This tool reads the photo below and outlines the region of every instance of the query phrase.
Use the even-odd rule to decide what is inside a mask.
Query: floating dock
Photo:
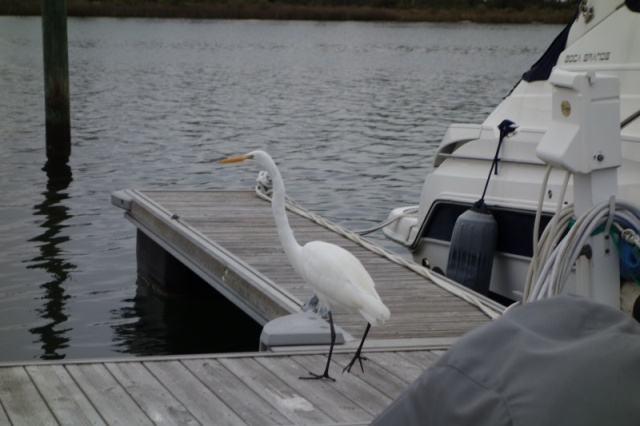
[[[297,312],[313,294],[289,263],[279,242],[270,205],[251,191],[202,191],[148,191],[126,190],[112,194],[113,203],[125,209],[125,216],[138,228],[138,267],[140,274],[175,290],[181,281],[171,276],[174,268],[162,266],[160,270],[152,270],[152,266],[164,265],[157,260],[166,253],[184,265],[263,325],[276,318]],[[393,262],[385,255],[394,256],[377,246],[364,246],[346,237],[354,234],[332,224],[330,229],[310,219],[290,212],[289,221],[300,244],[313,240],[322,240],[342,246],[358,257],[375,281],[378,293],[391,312],[391,318],[384,326],[372,328],[367,341],[371,347],[376,339],[404,339],[455,338],[487,322],[489,318],[485,312],[403,264]],[[352,336],[359,339],[367,323],[359,315],[334,312],[335,323]],[[472,297],[482,305],[498,313],[503,308],[452,283],[447,283],[463,294]],[[146,253],[154,253],[151,262],[145,259]]]
[[[372,244],[339,227],[308,215],[305,211],[289,205],[295,212],[288,215],[298,241],[322,240],[338,244],[355,254],[373,277],[378,292],[392,314],[385,325],[372,328],[363,350],[368,359],[362,372],[357,364],[348,374],[340,374],[353,355],[367,323],[358,315],[334,312],[334,322],[345,332],[347,342],[336,346],[330,373],[337,381],[299,379],[310,371],[320,372],[326,362],[327,345],[273,346],[269,352],[121,359],[12,363],[0,364],[0,424],[24,425],[79,424],[193,424],[266,425],[270,424],[345,425],[368,424],[461,335],[484,324],[503,310],[500,306]],[[313,293],[297,276],[280,247],[269,203],[250,192],[139,191],[126,189],[112,194],[112,202],[125,210],[125,215],[137,228],[138,273],[145,279],[169,292],[182,292],[189,274],[218,291],[262,325],[286,315],[296,314]]]

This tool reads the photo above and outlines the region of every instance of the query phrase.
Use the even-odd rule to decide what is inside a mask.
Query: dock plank
[[[10,423],[29,425],[57,425],[57,421],[24,368],[20,366],[4,369],[0,383],[0,399],[9,419]]]
[[[83,393],[82,393],[73,379],[64,367],[59,365],[51,365],[49,366],[27,366],[26,370],[39,391],[41,395],[55,395],[55,397],[47,400],[47,405],[61,424],[76,425],[93,425],[97,426],[106,424]]]
[[[8,425],[11,424],[8,417],[7,418],[7,414],[0,398],[0,424],[4,425]]]
[[[307,369],[290,357],[282,358],[262,357],[264,358],[256,358],[256,361],[286,382],[290,387],[294,389],[317,407],[327,411],[327,415],[331,417],[336,423],[359,423],[368,424],[371,419],[371,415],[359,406],[353,404],[350,400],[340,393],[314,380],[302,380],[299,378],[308,375]]]
[[[132,398],[123,386],[116,380],[102,363],[93,364],[68,365],[67,369],[84,393],[108,424],[113,425],[138,425],[142,426],[153,425],[153,423]]]
[[[160,382],[142,365],[133,362],[121,363],[108,363],[104,365],[118,382],[126,389],[128,394],[135,400],[138,405],[156,425],[196,425],[200,424],[189,412],[167,389],[164,385]]]
[[[262,398],[254,389],[243,384],[233,374],[217,361],[201,361],[187,360],[182,363],[194,374],[243,420],[246,425],[267,425],[290,424],[288,419]]]
[[[397,354],[419,365],[429,366],[436,361],[440,357],[432,352],[422,351],[406,351]]]
[[[242,419],[237,415],[216,395],[208,388],[179,361],[167,361],[163,362],[145,362],[144,364],[155,377],[169,388],[175,398],[179,400],[199,422],[205,425],[233,426],[243,423]]]
[[[353,406],[358,406],[366,411],[372,416],[374,416],[381,412],[393,399],[372,387],[361,378],[353,374],[348,374],[342,375],[341,369],[336,365],[332,365],[329,374],[337,380],[334,382],[322,381],[319,385],[326,386],[339,392],[352,402]],[[308,370],[317,373],[321,373],[326,363],[326,357],[322,355],[295,356],[295,360]]]
[[[403,357],[399,354],[394,352],[386,352],[384,353],[378,353],[373,359],[374,362],[386,371],[404,381],[408,385],[425,370],[427,366],[413,362]]]
[[[378,357],[379,353],[365,353],[363,354],[367,360],[363,360],[362,370],[359,363],[354,364],[350,373],[343,373],[343,369],[348,365],[354,354],[346,353],[333,354],[336,366],[336,370],[341,376],[345,374],[352,374],[362,379],[370,386],[374,388],[390,398],[393,398],[400,393],[407,387],[407,383],[399,377],[389,373],[377,365],[373,360]]]
[[[245,385],[253,389],[260,388],[262,398],[274,407],[289,420],[291,424],[320,424],[332,422],[331,418],[302,395],[262,365],[249,358],[241,359],[223,359],[219,361]]]

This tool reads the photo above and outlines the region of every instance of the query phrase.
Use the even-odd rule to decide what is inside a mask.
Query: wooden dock
[[[338,380],[334,382],[299,380],[299,376],[307,375],[308,370],[319,371],[326,361],[326,356],[316,353],[222,355],[218,356],[189,356],[82,362],[50,362],[43,364],[0,365],[0,425],[242,425],[366,425],[387,406],[444,351],[437,349],[425,350],[400,350],[368,353],[364,374],[354,369],[351,374],[341,374],[341,369],[349,362],[351,354],[337,353],[330,373]]]
[[[381,297],[392,313],[386,325],[372,328],[364,349],[368,361],[363,374],[356,365],[348,375],[340,372],[352,357],[366,324],[359,315],[334,312],[334,321],[354,339],[336,347],[330,373],[337,381],[299,379],[310,371],[321,372],[326,361],[327,346],[279,346],[268,352],[197,356],[186,356],[0,364],[0,425],[141,425],[156,424],[179,425],[346,425],[367,424],[397,397],[462,334],[488,322],[492,313],[501,312],[499,306],[481,297],[479,306],[466,290],[430,281],[420,269],[390,261],[387,253],[343,236],[341,229],[330,230],[305,217],[290,213],[290,222],[300,243],[318,239],[341,245],[355,254],[371,274]],[[138,252],[152,251],[151,262],[163,264],[169,258],[180,271],[195,274],[241,308],[262,325],[273,319],[299,311],[301,306],[312,294],[290,266],[279,244],[269,204],[250,192],[127,191],[114,192],[112,202],[125,210],[125,215],[138,229]],[[165,279],[175,279],[175,271],[170,270]],[[139,272],[149,273],[139,262]]]
[[[125,215],[136,227],[263,325],[275,318],[299,311],[302,304],[312,296],[312,292],[297,275],[289,263],[279,243],[269,202],[259,199],[252,190],[243,192],[143,191],[128,190],[119,193],[120,204],[126,211]],[[376,339],[420,339],[437,337],[454,338],[487,322],[490,318],[476,307],[443,289],[406,267],[395,263],[306,218],[289,213],[290,223],[300,244],[313,240],[323,240],[342,246],[356,255],[374,279],[378,293],[391,312],[391,318],[384,326],[372,328],[367,341],[374,347]],[[365,323],[359,315],[334,313],[334,322],[357,339],[363,334]]]

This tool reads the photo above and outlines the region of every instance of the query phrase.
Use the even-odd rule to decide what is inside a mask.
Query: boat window
[[[535,216],[533,212],[518,211],[489,207],[498,224],[498,237],[496,247],[496,251],[529,257],[533,255],[532,244],[532,237],[534,226]],[[428,216],[428,221],[424,230],[422,237],[445,241],[450,241],[455,223],[459,215],[470,209],[471,205],[451,203],[439,203],[434,206],[432,211]],[[552,217],[548,214],[543,214],[541,218],[540,234],[544,229]]]

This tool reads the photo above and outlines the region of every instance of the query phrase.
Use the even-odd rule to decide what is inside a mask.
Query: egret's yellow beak
[[[217,161],[220,163],[226,163],[224,164],[232,163],[236,163],[241,162],[247,159],[251,159],[253,157],[249,155],[238,155],[240,156],[236,156],[228,157]]]

